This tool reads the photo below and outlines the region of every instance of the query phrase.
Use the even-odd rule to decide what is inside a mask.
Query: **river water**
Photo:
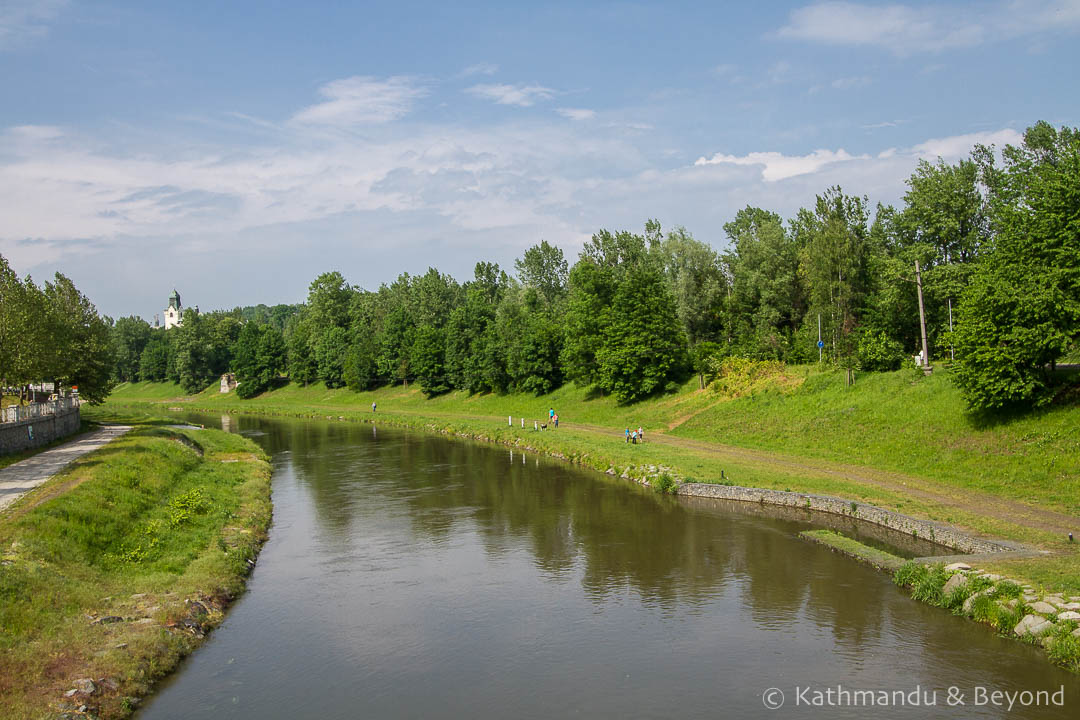
[[[1080,717],[1080,679],[1047,663],[1040,651],[908,598],[885,575],[795,536],[813,523],[810,515],[772,513],[754,504],[721,504],[658,496],[637,485],[509,450],[367,425],[238,417],[188,418],[208,426],[221,422],[259,442],[273,457],[274,524],[245,594],[232,608],[223,624],[140,711],[139,720],[354,718],[768,718]],[[1008,706],[992,704],[989,692],[1055,691]],[[889,691],[889,698],[848,695],[839,691]],[[949,706],[952,687],[965,704]]]

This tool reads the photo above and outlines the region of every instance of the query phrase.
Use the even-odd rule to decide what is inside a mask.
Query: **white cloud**
[[[887,161],[899,160],[912,170],[917,159],[935,159],[940,157],[947,161],[954,161],[969,156],[975,144],[992,145],[1000,148],[1007,144],[1022,144],[1022,135],[1011,128],[997,131],[966,134],[928,140],[903,150],[888,148],[872,156],[868,154],[852,155],[842,148],[837,150],[819,149],[805,155],[787,155],[777,152],[753,152],[740,156],[717,153],[710,157],[701,157],[695,161],[694,166],[752,166],[761,168],[761,179],[767,184],[805,175],[812,175],[842,165],[849,168],[856,166],[874,166],[874,160]]]
[[[596,113],[592,109],[569,108],[557,108],[556,112],[566,118],[577,121],[590,119],[594,118]]]
[[[846,2],[822,2],[791,11],[787,24],[775,32],[778,37],[841,46],[867,46],[884,48],[899,56],[928,52],[933,53],[976,46],[986,42],[1052,31],[1076,31],[1080,26],[1080,3],[1076,0],[1034,0],[1027,2],[1000,0],[996,2],[937,4],[914,6],[896,4],[888,5],[871,5]]]
[[[1004,130],[974,133],[927,140],[914,146],[909,153],[925,159],[933,159],[940,157],[946,160],[954,160],[968,156],[975,144],[992,145],[1001,148],[1007,144],[1018,145],[1023,142],[1022,134],[1012,129],[1002,129]]]
[[[865,155],[853,156],[842,149],[835,151],[819,149],[807,155],[799,156],[787,156],[777,152],[753,152],[741,157],[718,153],[709,158],[701,157],[694,164],[698,166],[726,164],[737,165],[762,166],[762,179],[767,182],[773,182],[800,175],[814,173],[829,164],[867,158]]]
[[[4,0],[0,5],[0,50],[10,49],[27,40],[39,38],[47,34],[49,24],[66,4],[67,0]]]
[[[533,85],[480,84],[467,89],[466,92],[477,97],[493,101],[498,104],[526,107],[532,106],[537,102],[551,99],[555,95],[555,91],[543,86]]]
[[[416,100],[426,95],[428,91],[409,76],[395,76],[382,80],[367,76],[355,76],[326,83],[318,91],[327,100],[301,110],[292,117],[292,122],[299,124],[344,127],[385,123],[406,115],[411,109]]]

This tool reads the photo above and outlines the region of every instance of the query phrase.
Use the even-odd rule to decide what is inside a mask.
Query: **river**
[[[353,718],[852,718],[1075,718],[1080,716],[1080,679],[1049,664],[1040,651],[908,598],[886,575],[795,536],[814,524],[810,515],[774,513],[753,504],[707,502],[660,496],[634,484],[517,451],[363,424],[238,417],[187,417],[208,427],[222,423],[260,443],[273,457],[274,523],[245,595],[233,606],[223,624],[142,709],[138,720]],[[992,705],[990,692],[1062,691],[1039,699],[1040,707]],[[843,691],[888,691],[885,696],[846,696]],[[949,705],[953,687],[964,705]],[[906,547],[908,555],[933,549]]]

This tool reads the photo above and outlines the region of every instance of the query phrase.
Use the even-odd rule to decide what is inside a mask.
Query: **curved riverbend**
[[[762,703],[770,686],[784,691],[790,717],[1075,717],[1080,703],[1080,678],[1048,665],[1040,651],[911,600],[884,575],[796,537],[810,522],[737,509],[740,503],[709,503],[656,495],[644,488],[533,455],[367,425],[232,416],[229,424],[262,444],[274,457],[274,525],[245,595],[208,642],[140,714],[140,720],[175,718],[420,717],[432,718],[665,717],[778,717]],[[799,687],[826,690],[840,685],[850,690],[937,691],[937,708],[796,706]],[[972,704],[976,689],[1062,691],[1064,706],[1013,708]],[[966,706],[948,707],[949,687],[966,692]]]

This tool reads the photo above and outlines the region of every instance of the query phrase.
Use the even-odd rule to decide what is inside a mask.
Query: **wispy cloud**
[[[42,37],[48,32],[49,24],[66,4],[68,0],[4,0],[0,5],[0,50],[11,49],[26,41]]]
[[[854,76],[834,79],[830,84],[833,89],[844,90],[859,88],[867,86],[872,82],[871,78],[867,76]]]
[[[566,118],[577,121],[586,120],[594,118],[596,114],[594,110],[589,109],[571,108],[557,108],[556,112]]]
[[[694,166],[753,166],[761,168],[761,178],[766,184],[806,175],[811,175],[842,164],[860,164],[870,166],[877,161],[897,161],[912,169],[917,158],[933,159],[939,157],[950,161],[968,156],[976,144],[991,145],[1001,147],[1007,144],[1020,144],[1023,138],[1016,130],[1006,129],[996,131],[966,134],[928,140],[903,150],[890,148],[875,155],[865,154],[853,155],[841,148],[837,150],[819,149],[805,155],[785,155],[779,152],[752,152],[742,156],[717,153],[710,157],[701,157],[695,161]],[[850,171],[851,176],[866,175],[865,168],[860,172]],[[889,126],[896,123],[883,123]]]
[[[386,123],[406,115],[412,108],[415,101],[427,94],[427,90],[410,76],[395,76],[382,80],[368,76],[354,76],[326,83],[318,91],[326,100],[299,111],[292,118],[292,122],[304,125],[325,125],[343,127]]]
[[[488,76],[493,75],[499,70],[499,65],[491,63],[478,63],[469,66],[463,69],[458,76],[463,78],[478,75],[484,75]]]
[[[832,45],[881,47],[901,57],[926,52],[934,53],[976,46],[985,42],[1049,31],[1073,32],[1080,28],[1080,3],[1075,0],[1033,0],[1022,2],[1000,0],[993,3],[986,2],[918,5],[873,5],[848,2],[822,2],[794,10],[789,17],[788,23],[775,32],[778,37]]]
[[[479,84],[467,89],[466,92],[480,98],[490,100],[498,104],[529,107],[540,101],[545,101],[554,97],[555,91],[549,88],[538,85]]]

